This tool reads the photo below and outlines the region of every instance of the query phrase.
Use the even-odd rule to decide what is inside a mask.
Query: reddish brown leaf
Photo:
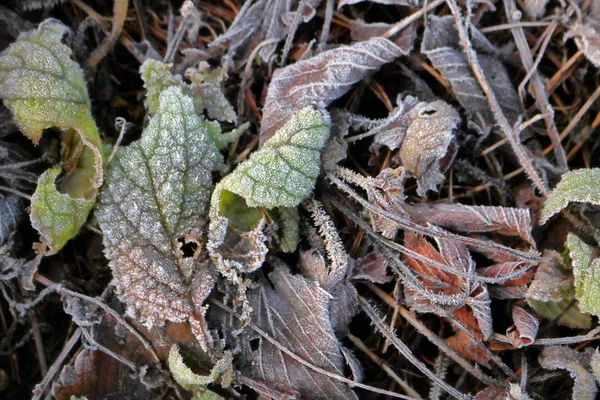
[[[351,38],[355,41],[365,41],[378,36],[382,36],[393,27],[393,24],[389,24],[381,22],[375,23],[367,23],[361,19],[351,20]],[[411,24],[399,33],[389,39],[406,52],[410,52],[412,49],[417,36],[418,23]]]
[[[455,335],[450,337],[445,341],[462,355],[468,359],[472,360],[486,367],[490,367],[490,359],[487,353],[465,333],[460,331]]]
[[[535,248],[536,244],[531,235],[531,223],[529,210],[516,208],[483,206],[468,206],[460,204],[450,204],[437,203],[431,204],[406,205],[405,209],[415,221],[426,221],[453,230],[461,232],[493,232],[510,236],[518,236]]]
[[[392,278],[387,273],[388,264],[387,260],[380,251],[373,250],[363,257],[359,258],[356,262],[352,274],[352,279],[365,279],[375,283],[383,284],[387,282]]]
[[[377,37],[365,42],[360,42],[350,46],[344,46],[321,53],[316,56],[275,71],[269,87],[263,111],[264,117],[262,121],[260,141],[261,145],[286,123],[289,118],[305,107],[315,104],[325,106],[341,96],[349,90],[352,85],[362,80],[370,73],[378,70],[383,65],[392,61],[396,58],[408,54],[389,40]]]
[[[515,324],[506,330],[506,335],[510,343],[517,348],[519,348],[530,345],[536,338],[539,325],[539,321],[533,316],[520,307],[513,306],[512,313],[512,317]]]

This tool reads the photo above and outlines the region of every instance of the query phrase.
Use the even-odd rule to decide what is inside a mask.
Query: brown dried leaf
[[[517,208],[485,206],[470,206],[459,204],[448,204],[438,203],[428,204],[423,203],[414,205],[406,204],[404,209],[411,214],[411,219],[417,222],[429,222],[445,228],[462,232],[495,232],[503,235],[518,236],[535,248],[536,244],[531,235],[531,222],[529,210]]]
[[[546,369],[563,369],[568,371],[575,380],[572,399],[581,400],[596,400],[597,388],[593,375],[588,370],[592,357],[594,353],[594,349],[587,347],[584,352],[578,352],[565,346],[549,346],[544,348],[539,358],[539,362],[542,367]]]
[[[517,348],[519,348],[530,345],[536,338],[539,325],[539,320],[520,307],[514,305],[512,311],[512,317],[515,324],[506,330],[506,335],[510,343]]]
[[[600,67],[600,4],[596,1],[592,1],[590,5],[590,13],[583,18],[582,22],[576,22],[565,34],[565,39],[574,38],[577,45],[583,52],[587,59],[597,67]]]
[[[462,355],[468,359],[475,361],[479,364],[489,368],[491,366],[490,362],[491,360],[489,356],[478,343],[474,342],[467,334],[460,330],[457,334],[446,339],[446,342]]]
[[[364,279],[376,283],[383,284],[388,282],[391,278],[391,276],[387,275],[388,262],[384,255],[379,251],[373,250],[364,256],[356,260],[352,273],[352,279]]]
[[[351,86],[365,78],[369,73],[377,71],[383,65],[392,61],[396,58],[407,53],[387,39],[377,37],[365,42],[360,42],[350,46],[344,46],[331,50],[323,52],[311,58],[296,63],[275,71],[272,78],[263,110],[264,117],[262,122],[260,141],[261,145],[272,136],[294,115],[303,108],[314,105],[324,107],[347,92]]]
[[[469,115],[480,114],[489,125],[495,125],[496,121],[490,109],[486,98],[472,72],[466,56],[459,42],[459,38],[453,17],[449,15],[443,17],[431,16],[425,28],[421,50],[430,60],[433,65],[450,84],[458,101],[465,109]],[[501,61],[494,56],[497,52],[492,44],[475,27],[471,25],[472,40],[485,76],[510,124],[514,124],[523,111],[518,95]]]
[[[424,196],[428,190],[437,191],[437,187],[444,179],[442,172],[448,168],[457,150],[454,144],[454,132],[461,120],[457,111],[450,105],[442,101],[435,101],[430,103],[422,102],[417,104],[404,116],[404,122],[407,126],[406,135],[400,148],[399,155],[403,166],[417,178],[418,184],[417,192],[418,196]]]
[[[263,282],[259,289],[249,295],[254,312],[253,323],[295,354],[314,365],[343,376],[344,360],[340,345],[335,336],[330,320],[330,295],[316,283],[310,281],[298,275],[291,275],[286,269],[279,267],[268,276],[274,288],[269,283]],[[252,379],[261,381],[284,388],[291,392],[297,391],[304,397],[314,399],[357,399],[356,395],[345,384],[309,369],[284,353],[264,338],[260,338],[259,349],[252,356],[242,373]]]
[[[395,25],[381,22],[373,23],[367,23],[361,19],[351,20],[351,39],[355,41],[365,41],[378,36],[382,36]],[[403,50],[408,53],[413,49],[414,43],[417,37],[417,32],[418,24],[414,22],[404,29],[399,33],[391,37],[390,40]]]

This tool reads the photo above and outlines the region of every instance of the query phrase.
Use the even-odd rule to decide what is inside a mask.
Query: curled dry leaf
[[[486,98],[472,72],[466,56],[459,42],[459,38],[453,17],[449,15],[443,17],[431,16],[425,26],[421,50],[430,60],[433,65],[450,84],[458,101],[465,109],[470,116],[480,114],[488,125],[495,125],[496,121],[490,109]],[[500,59],[495,57],[496,49],[475,27],[471,25],[472,41],[475,49],[478,53],[479,61],[489,84],[510,124],[514,124],[523,112],[519,97]]]
[[[49,19],[40,24],[38,29],[24,33],[0,55],[0,94],[6,105],[13,113],[18,126],[25,135],[37,144],[41,138],[44,129],[55,127],[60,129],[63,146],[61,157],[67,172],[57,188],[55,181],[61,169],[57,166],[43,174],[31,201],[31,221],[52,253],[59,251],[81,228],[94,204],[98,189],[102,185],[103,176],[102,161],[98,131],[91,113],[90,102],[82,69],[71,58],[71,49],[60,41],[69,28],[55,20]]]
[[[575,328],[587,328],[591,327],[592,320],[589,314],[580,312],[578,304],[571,304],[575,297],[575,291],[573,274],[566,266],[560,254],[551,250],[546,250],[543,254],[542,259],[537,269],[533,280],[529,286],[526,296],[528,304],[536,310],[538,314],[550,320],[554,320],[560,316],[556,323]]]
[[[344,46],[318,54],[318,55],[275,71],[269,87],[263,110],[264,117],[262,121],[260,141],[262,145],[291,118],[304,108],[310,106],[324,107],[347,92],[351,86],[365,78],[368,74],[376,71],[396,58],[407,53],[390,41],[382,38],[374,38],[364,42],[359,42],[351,46]]]
[[[161,93],[159,108],[143,133],[141,139],[128,147],[119,149],[108,170],[107,179],[97,211],[97,217],[104,234],[105,253],[110,262],[114,278],[113,282],[127,306],[128,313],[136,317],[149,327],[155,324],[161,325],[166,321],[180,322],[189,321],[193,332],[199,342],[205,349],[209,347],[211,339],[204,322],[205,308],[201,305],[213,287],[212,272],[205,260],[195,257],[185,257],[181,249],[183,240],[201,245],[203,241],[203,227],[206,221],[207,207],[212,186],[212,171],[222,163],[222,158],[205,127],[195,113],[192,99],[182,94],[181,89],[172,86]]]
[[[265,282],[249,296],[254,313],[252,320],[255,325],[292,352],[313,365],[342,376],[345,363],[340,344],[336,338],[331,324],[329,307],[330,295],[316,283],[297,275],[292,275],[284,268],[278,268],[268,276],[272,285]],[[346,384],[314,371],[285,354],[269,341],[261,336],[258,350],[251,355],[242,373],[254,380],[261,381],[299,393],[304,397],[314,399],[356,399],[357,397]]]
[[[578,352],[565,346],[549,346],[544,348],[539,358],[539,362],[542,367],[546,369],[563,369],[568,371],[575,380],[572,399],[581,400],[595,400],[597,392],[597,387],[593,376],[588,370],[594,351],[592,348],[586,348],[584,352]]]
[[[515,324],[506,330],[506,335],[510,343],[517,348],[519,348],[530,345],[536,338],[539,325],[539,321],[533,316],[522,308],[514,305],[512,311],[512,317]]]
[[[402,164],[407,170],[417,178],[418,185],[417,192],[418,196],[424,196],[428,190],[437,191],[437,187],[444,179],[442,172],[448,168],[457,150],[454,144],[455,136],[454,132],[461,120],[457,111],[450,105],[442,101],[435,101],[430,103],[422,102],[415,105],[405,116],[405,122],[407,126],[406,134],[399,153]]]

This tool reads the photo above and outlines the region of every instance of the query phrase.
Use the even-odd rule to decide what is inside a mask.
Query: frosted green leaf
[[[292,117],[273,137],[269,139],[259,151],[250,155],[249,159],[243,162],[230,174],[223,179],[223,188],[244,198],[249,207],[263,207],[269,209],[277,207],[295,207],[312,193],[319,171],[321,150],[329,134],[330,124],[330,119],[326,111],[319,111],[309,108],[305,108]]]
[[[192,99],[182,93],[180,88],[170,87],[161,94],[159,108],[138,141],[125,148],[120,148],[110,166],[97,211],[97,217],[104,234],[105,253],[110,262],[114,278],[113,282],[121,298],[127,304],[127,312],[142,321],[146,326],[161,325],[166,321],[181,322],[188,321],[195,336],[205,350],[211,343],[211,337],[205,327],[203,302],[213,287],[212,267],[196,254],[186,257],[181,249],[183,243],[196,244],[199,253],[203,241],[208,203],[212,186],[212,171],[222,164],[222,159],[205,126],[194,111]]]
[[[59,173],[50,172],[41,178],[32,200],[32,222],[52,252],[58,251],[80,228],[93,204],[98,189],[102,183],[102,161],[98,131],[91,114],[90,103],[82,69],[71,59],[71,49],[60,42],[67,28],[56,20],[46,20],[35,30],[24,33],[0,55],[0,96],[14,115],[15,120],[21,131],[35,143],[39,142],[44,129],[52,127],[60,129],[63,143],[61,156],[66,172],[57,189],[53,181]],[[51,209],[57,214],[46,216],[39,213]],[[50,201],[47,205],[39,202]],[[72,225],[65,225],[69,220]],[[54,227],[53,222],[60,222]]]
[[[540,216],[540,224],[544,224],[553,216],[565,208],[571,202],[588,202],[596,205],[600,205],[600,168],[582,169],[568,172],[562,176],[561,180],[556,186],[546,200]]]
[[[220,69],[209,71],[208,64],[202,62],[197,69],[191,68],[185,72],[191,83],[185,83],[180,75],[173,75],[170,71],[171,65],[155,60],[147,59],[139,69],[147,90],[146,107],[151,114],[155,113],[158,107],[160,93],[165,89],[173,86],[180,87],[184,93],[192,98],[196,112],[200,115],[206,110],[208,117],[220,121],[237,122],[237,115],[221,89],[222,78]]]
[[[583,312],[587,312],[596,315],[600,315],[600,258],[593,259],[593,253],[592,248],[571,232],[567,237],[566,247],[569,249],[569,253],[572,263],[576,296],[579,301],[579,307]]]
[[[582,313],[577,306],[578,305],[571,306],[572,300],[551,301],[545,302],[529,299],[528,300],[529,305],[540,315],[548,320],[553,321],[560,316],[560,318],[555,322],[558,324],[567,326],[572,328],[581,329],[590,328],[592,323],[591,315]]]
[[[232,378],[232,356],[230,352],[225,352],[223,358],[217,361],[210,371],[208,375],[200,375],[195,373],[186,365],[177,345],[172,345],[168,359],[169,369],[175,381],[183,387],[189,390],[194,394],[194,398],[201,399],[221,399],[223,398],[206,389],[207,385],[215,382],[217,379],[222,377],[221,384],[225,387],[229,386]]]

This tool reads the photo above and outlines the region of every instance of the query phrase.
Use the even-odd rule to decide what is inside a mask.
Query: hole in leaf
[[[257,339],[253,339],[249,342],[251,350],[254,352],[258,350],[260,342],[260,339],[256,338]]]
[[[429,109],[431,110],[425,110],[421,112],[421,115],[433,115],[437,113],[437,110],[433,109]]]
[[[181,250],[184,257],[194,257],[198,248],[198,243],[194,241],[188,241],[186,242],[184,238],[180,238],[176,240],[180,243],[181,243],[180,250]]]

